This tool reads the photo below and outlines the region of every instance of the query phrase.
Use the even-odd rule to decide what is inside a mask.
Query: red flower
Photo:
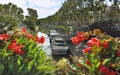
[[[78,31],[77,36],[81,36],[83,33],[84,32],[79,32]]]
[[[103,72],[105,75],[109,75],[110,70],[106,67],[103,68]]]
[[[108,74],[109,75],[108,72],[109,74],[109,69],[103,65],[99,67],[99,70],[100,72],[106,74],[104,75]]]
[[[103,73],[105,72],[105,68],[107,67],[105,67],[101,64],[100,63],[99,70],[102,74]]]
[[[7,34],[3,34],[1,35],[0,36],[0,40],[8,40],[9,39],[9,35]]]
[[[19,49],[15,49],[14,52],[20,55],[23,55],[24,54],[24,50],[22,50],[18,48]]]
[[[96,42],[91,41],[93,40],[88,40],[87,44],[88,46],[93,47],[95,43]]]
[[[78,37],[76,37],[76,36],[72,38],[72,43],[77,44],[75,45],[79,44],[79,40]]]
[[[98,42],[100,40],[97,38],[92,38],[90,39],[94,42]]]
[[[25,36],[29,39],[35,40],[34,39],[34,38],[32,34],[28,34]]]
[[[108,72],[110,73],[105,75],[116,75],[116,72],[112,70],[113,71]]]
[[[17,45],[16,44],[18,43],[12,43],[8,46],[8,50],[12,50],[16,49]]]
[[[87,39],[86,38],[83,34],[82,36],[83,33],[82,32],[78,32],[77,36],[76,36],[72,38],[72,42],[77,45],[83,41]]]
[[[24,50],[22,50],[20,49],[24,46],[22,44],[18,45],[17,44],[15,40],[13,40],[11,44],[8,46],[8,50],[12,50],[16,53],[20,55],[24,54]]]
[[[91,64],[89,60],[86,60],[86,64],[90,66],[91,66]]]
[[[39,43],[43,44],[45,41],[45,37],[43,36],[39,37],[36,37],[36,42]]]
[[[86,38],[83,34],[83,32],[78,32],[77,37],[80,43],[81,42],[85,40],[86,40]]]
[[[120,50],[119,51],[118,49],[117,54],[120,58]]]
[[[12,40],[12,43],[17,43],[16,40]]]
[[[83,66],[81,65],[83,64],[79,63],[76,65],[80,68]]]
[[[17,45],[16,48],[19,49],[23,47],[25,45],[21,44],[19,45]]]
[[[85,40],[86,40],[86,37],[82,35],[80,36],[78,36],[79,42],[80,43]]]
[[[100,45],[100,43],[98,38],[91,38],[91,40],[88,40],[87,44],[89,44],[87,45],[93,47],[95,44],[98,48]]]
[[[24,34],[26,34],[26,28],[22,28],[23,35]]]
[[[92,47],[88,47],[89,48],[85,48],[83,51],[83,53],[87,53],[92,50]]]
[[[103,65],[101,65],[100,64],[99,71],[105,75],[116,75],[116,72],[112,70],[111,70]]]
[[[102,43],[102,47],[105,49],[108,48],[109,44],[107,41],[105,41]]]
[[[16,47],[14,47],[14,52],[20,55],[23,55],[24,54],[24,50],[22,50],[20,49],[24,46],[21,44],[20,45],[16,45]]]

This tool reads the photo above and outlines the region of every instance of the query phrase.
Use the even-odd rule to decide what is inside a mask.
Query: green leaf
[[[19,68],[19,71],[23,70],[23,68],[25,65],[26,64],[22,64]]]
[[[77,71],[77,69],[75,65],[71,64],[69,64],[69,67],[76,71]]]
[[[99,67],[100,63],[99,61],[96,66],[97,67]]]
[[[33,64],[33,60],[29,62],[27,68],[29,72],[33,66],[34,62]]]
[[[21,61],[22,60],[23,60],[22,56],[21,55],[17,55]]]
[[[4,65],[0,64],[0,75],[2,75],[2,73],[4,69]]]
[[[106,59],[103,61],[103,64],[106,64],[109,60],[110,62],[110,58]]]
[[[91,60],[92,57],[91,56],[89,52],[87,55],[87,59],[90,60]]]
[[[17,60],[17,64],[20,65],[21,63],[21,61],[19,57]]]
[[[90,67],[85,63],[81,63],[81,64],[91,71],[92,71]]]

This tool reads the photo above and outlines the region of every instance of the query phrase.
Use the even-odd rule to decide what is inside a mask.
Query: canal
[[[67,42],[68,47],[69,45],[70,50],[70,54],[68,55],[52,55],[51,49],[50,40],[49,36],[41,32],[37,32],[39,33],[37,34],[40,38],[40,36],[44,36],[45,37],[45,41],[44,44],[40,45],[41,46],[42,46],[44,51],[46,52],[47,56],[52,57],[54,61],[57,61],[63,57],[68,58],[68,60],[70,55],[78,56],[82,56],[83,55],[82,51],[85,47],[85,43],[80,44],[78,45],[74,45],[70,40],[66,40]]]

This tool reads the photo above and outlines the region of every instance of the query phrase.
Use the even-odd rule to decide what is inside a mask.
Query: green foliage
[[[41,25],[69,25],[75,27],[75,26],[77,27],[81,25],[89,25],[97,21],[101,21],[107,18],[108,20],[108,18],[116,21],[116,20],[120,22],[119,19],[120,16],[118,15],[120,15],[119,10],[120,10],[119,7],[120,0],[110,0],[112,1],[107,0],[113,5],[110,6],[116,6],[114,7],[118,9],[113,9],[112,11],[111,8],[109,12],[108,8],[111,7],[107,4],[109,3],[105,3],[105,0],[73,0],[75,1],[71,0],[65,0],[61,7],[54,15],[50,16],[49,16],[46,18],[39,20],[41,21]]]
[[[8,15],[17,20],[17,22],[21,22],[24,17],[23,16],[23,9],[22,9],[18,7],[17,6],[17,5],[10,3],[6,4],[4,4],[2,5],[1,3],[0,8],[1,13],[0,14],[3,15]]]
[[[17,27],[17,23],[18,23],[16,19],[8,15],[1,15],[0,13],[0,28],[1,26],[0,30],[4,30],[2,29],[7,30],[8,30],[13,27]]]
[[[18,7],[16,7],[18,6],[11,3],[7,3],[9,4],[0,4],[0,25],[1,29],[0,27],[1,32],[3,32],[3,30],[9,31],[7,30],[12,30],[12,28],[15,29],[19,24],[20,23],[21,23],[24,17],[23,14],[23,9],[22,9]]]
[[[34,32],[37,32],[38,28],[37,30],[37,24],[36,26],[37,22],[37,19],[38,15],[36,10],[31,8],[26,9],[28,10],[28,14],[30,15],[26,16],[26,19],[22,22],[27,25],[28,28]]]
[[[53,65],[50,59],[43,50],[41,46],[37,46],[39,45],[34,41],[36,40],[29,39],[22,34],[20,34],[20,35],[16,37],[15,35],[10,37],[10,39],[5,41],[1,42],[3,44],[0,44],[1,46],[0,51],[1,49],[0,54],[0,75],[42,75],[40,74],[45,75],[47,74],[52,75],[54,71],[55,70]],[[13,52],[13,50],[9,50],[8,47],[11,43],[12,40],[16,40],[17,44],[17,45],[21,45],[19,44],[23,45],[22,50],[24,50],[24,54],[21,55]]]
[[[58,25],[57,28],[58,28],[62,31],[65,32],[69,32],[70,28],[69,30],[69,27],[65,26],[62,26]]]
[[[49,35],[50,28],[46,27],[39,27],[39,31],[48,35]]]
[[[119,43],[120,39],[120,38],[114,38],[103,33],[97,29],[96,29],[92,32],[94,33],[86,32],[82,33],[84,34],[79,34],[75,37],[80,36],[86,36],[84,37],[91,39],[86,42],[87,46],[85,47],[88,47],[82,50],[84,55],[83,57],[71,56],[72,61],[68,61],[67,65],[69,65],[69,68],[71,69],[73,69],[68,72],[69,73],[74,73],[75,70],[75,75],[83,75],[81,74],[90,75],[100,75],[104,74],[106,75],[111,73],[112,72],[114,73],[111,75],[115,75],[117,74],[117,70],[120,70],[120,42]],[[79,37],[74,40],[75,39],[72,39],[73,43],[79,42],[77,41],[82,39],[84,39]],[[90,35],[96,35],[95,37],[89,38]]]

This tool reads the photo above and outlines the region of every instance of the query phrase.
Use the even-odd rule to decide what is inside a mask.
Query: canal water
[[[64,57],[66,58],[70,58],[69,57],[68,55],[52,55],[51,49],[50,40],[49,36],[41,32],[37,32],[39,33],[37,34],[39,37],[44,36],[45,37],[45,41],[44,44],[40,44],[38,45],[42,46],[44,51],[46,52],[47,56],[53,57],[51,58],[55,61],[59,61],[58,60]]]
[[[37,36],[38,34],[38,37],[44,36],[45,38],[45,42],[42,44],[38,44],[43,47],[43,49],[49,57],[50,55],[51,57],[51,48],[49,39],[51,38],[47,37],[49,36],[41,32],[38,32]]]

